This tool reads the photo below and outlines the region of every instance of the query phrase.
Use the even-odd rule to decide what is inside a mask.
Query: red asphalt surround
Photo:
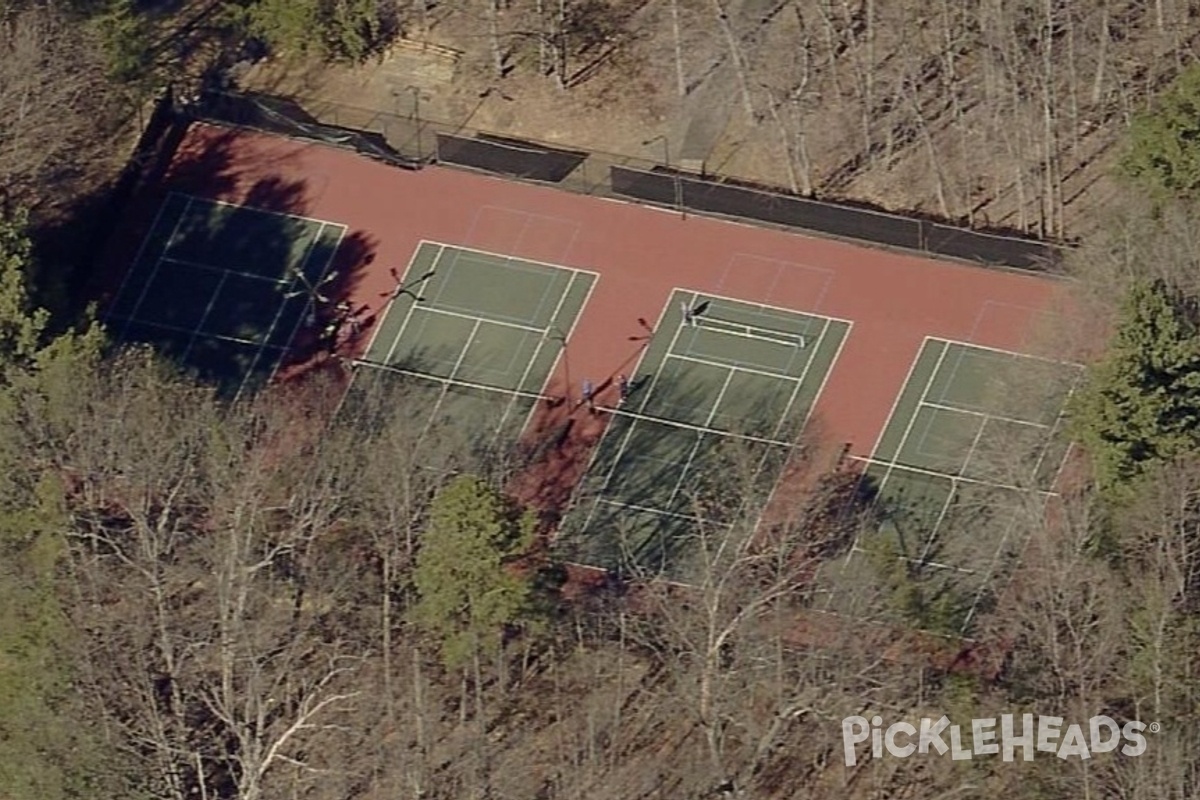
[[[394,284],[388,268],[404,271],[420,241],[429,240],[594,271],[600,276],[571,336],[568,349],[572,381],[590,377],[599,385],[619,372],[631,373],[644,345],[629,338],[645,335],[637,319],[657,320],[673,288],[681,288],[844,319],[854,323],[809,419],[829,442],[848,443],[850,454],[869,457],[925,337],[934,336],[1025,353],[1025,335],[1061,303],[1066,284],[1047,277],[922,258],[743,223],[674,213],[440,166],[411,171],[391,167],[337,148],[195,123],[186,134],[160,188],[259,207],[264,185],[293,184],[297,194],[286,211],[344,225],[366,239],[374,254],[370,264],[360,264],[346,289],[352,304],[367,304],[379,322]],[[121,269],[126,269],[158,206],[159,190],[141,197],[115,246]],[[562,360],[547,392],[563,394]]]

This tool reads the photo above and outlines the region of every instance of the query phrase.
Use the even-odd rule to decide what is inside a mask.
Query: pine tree
[[[48,323],[47,311],[33,308],[29,295],[26,277],[31,265],[31,244],[26,232],[27,216],[18,210],[6,217],[0,215],[0,364],[25,361],[33,357],[37,351]]]
[[[1150,110],[1136,116],[1131,124],[1129,149],[1120,163],[1120,172],[1144,185],[1159,200],[1172,197],[1193,198],[1200,189],[1200,65],[1195,65],[1182,72]]]
[[[1072,415],[1075,435],[1092,458],[1095,479],[1102,490],[1118,493],[1132,484],[1148,467],[1200,447],[1200,336],[1195,302],[1161,280],[1136,282],[1128,294],[1107,356],[1090,370],[1085,386],[1073,402]]]
[[[535,522],[532,514],[520,512],[509,500],[474,476],[459,476],[436,496],[418,556],[414,578],[419,599],[414,611],[414,622],[439,638],[445,663],[450,667],[461,665],[474,654],[497,652],[505,627],[521,624],[532,608],[531,583],[512,568],[512,561],[526,551],[534,538]]]

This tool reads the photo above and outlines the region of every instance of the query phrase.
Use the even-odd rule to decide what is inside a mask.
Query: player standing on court
[[[620,406],[624,404],[628,397],[630,392],[630,385],[628,379],[624,374],[620,374],[617,379],[618,397],[618,405]]]
[[[586,403],[589,410],[594,410],[594,385],[590,379],[584,378],[582,385],[582,395],[581,404]]]

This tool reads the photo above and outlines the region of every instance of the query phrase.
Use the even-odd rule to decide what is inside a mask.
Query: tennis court
[[[882,512],[882,529],[872,536],[890,537],[899,552],[914,564],[937,572],[944,591],[953,591],[963,599],[963,624],[967,625],[996,575],[1017,558],[1023,540],[1018,531],[1045,508],[1066,457],[1069,442],[1063,430],[1063,409],[1079,370],[1070,365],[970,344],[927,338],[922,347],[871,458],[859,459]],[[824,577],[835,583],[864,566],[851,563],[862,556],[862,547],[854,548],[844,563],[832,567]],[[837,608],[836,591],[829,602]]]
[[[487,427],[496,436],[520,433],[539,400],[574,325],[596,281],[594,273],[431,242],[421,242],[400,281],[364,357],[359,360],[355,383],[361,388],[381,382],[402,383],[411,391],[427,394],[433,417]]]
[[[609,568],[631,567],[680,577],[687,569],[697,524],[727,528],[750,515],[756,520],[781,473],[850,328],[849,322],[677,289],[672,296],[641,363],[628,400],[620,407],[601,410],[612,416],[577,495],[576,505],[564,524],[560,543],[572,559]]]
[[[270,379],[314,309],[320,285],[330,277],[333,259],[346,230],[344,225],[172,193],[165,199],[104,319],[120,343],[149,343],[231,394],[256,387]]]

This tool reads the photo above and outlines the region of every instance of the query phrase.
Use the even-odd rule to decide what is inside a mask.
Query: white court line
[[[795,443],[758,436],[707,427],[674,419],[649,415],[638,412],[626,411],[616,408],[597,406],[598,411],[609,415],[615,418],[626,418],[639,422],[644,422],[658,426],[675,428],[692,432],[698,435],[708,435],[788,449],[795,448]]]
[[[320,271],[316,280],[318,285],[331,271],[338,252],[344,240],[348,227],[339,224],[340,231],[336,242],[330,251],[324,267]],[[304,324],[314,300],[309,298],[300,317],[284,345],[284,354],[289,353],[298,332]],[[315,239],[299,268],[302,272],[313,252],[320,235]],[[270,380],[274,380],[282,360],[277,360],[271,371]],[[282,315],[282,306],[276,320]],[[334,222],[327,225],[335,225]],[[297,279],[293,277],[293,283]]]
[[[917,416],[917,412],[923,402],[949,348],[944,347],[923,388],[917,404],[914,408],[901,439],[897,444],[895,453],[890,462],[876,462],[872,459],[854,459],[870,463],[884,463],[887,467],[883,478],[879,480],[877,494],[882,497],[882,491],[896,466],[904,445],[915,423]],[[847,564],[853,556],[855,551],[859,549],[858,544],[860,536],[856,535],[855,542],[846,558]],[[907,387],[907,379],[900,393],[902,395]],[[923,352],[923,348],[918,354],[918,360]],[[939,473],[930,473],[945,477]]]
[[[901,562],[909,564],[915,567],[933,568],[966,575],[975,575],[979,571],[972,569],[958,566],[942,562],[934,561],[927,561],[923,562],[908,556],[899,555],[895,558]],[[864,553],[868,552],[856,546],[852,550],[857,553]]]
[[[415,299],[406,312],[405,317],[400,327],[395,334],[392,342],[383,360],[384,365],[390,365],[394,354],[410,324],[413,315],[419,304]],[[435,255],[431,268],[435,273],[441,269],[440,263],[445,252],[445,246],[434,244],[440,248]]]
[[[548,329],[501,320],[480,314],[465,313],[457,310],[450,310],[445,307],[422,305],[421,309],[425,312],[475,321],[483,321],[500,326],[533,333],[544,334]]]
[[[836,322],[851,323],[851,320],[844,319],[813,312],[798,311],[794,309],[777,306],[761,302],[753,301],[704,292],[692,292],[695,296],[707,299],[722,300],[737,305],[754,307],[768,311],[779,312],[791,317],[802,316],[817,319],[831,320]]]
[[[165,256],[159,260],[164,264],[176,264],[190,267],[195,270],[204,270],[210,272],[226,272],[240,278],[247,278],[253,281],[262,281],[266,283],[284,284],[288,283],[288,278],[271,278],[251,272],[247,272],[240,270],[231,270],[226,267],[200,263],[200,261],[190,261],[179,258],[170,258]]]
[[[668,504],[673,503],[689,473],[692,468],[697,454],[704,442],[703,436],[699,436],[691,450],[678,479],[668,498]],[[712,428],[712,422],[732,380],[734,372],[731,368],[727,373],[725,380],[721,389],[718,393],[716,400],[709,412],[704,423],[704,428]]]
[[[113,318],[125,321],[129,324],[134,324],[187,335],[191,338],[197,331],[193,329],[185,328],[167,323],[141,321],[119,316]],[[261,346],[262,342],[221,334],[213,334],[205,333],[205,337],[231,343],[256,347]],[[271,345],[266,348],[284,352],[277,346]]]
[[[976,416],[981,416],[991,420],[995,420],[1007,423],[1049,430],[1052,426],[1041,423],[998,415],[982,411],[926,401],[922,405],[929,408],[951,411]]]
[[[476,320],[466,342],[465,342],[457,360],[453,366],[449,378],[454,379],[457,372],[465,358],[471,346],[474,342],[479,329],[483,321],[481,320]]]
[[[582,302],[569,327],[564,333],[564,339],[559,353],[551,367],[539,391],[544,391],[547,383],[553,376],[557,370],[559,361],[566,357],[566,349],[573,336],[575,331],[587,308],[595,288],[599,281],[595,274],[584,271],[575,271],[579,274],[588,275],[591,279]],[[564,292],[563,297],[564,302],[574,281],[577,276],[573,276],[572,281]],[[571,387],[567,384],[565,400],[570,401]],[[547,331],[555,329],[557,325],[553,325]],[[552,322],[557,322],[557,314]],[[564,375],[564,381],[569,376]]]
[[[889,463],[894,464],[898,463],[908,439],[916,422],[921,405],[925,403],[928,392],[940,370],[944,359],[950,348],[945,347],[939,356],[929,377],[926,381],[921,394],[901,437],[897,445],[895,453]],[[880,482],[880,489],[882,489],[887,476]]]
[[[1047,443],[1043,449],[1035,466],[1031,478],[1036,486],[1037,472],[1041,469],[1041,465],[1052,444],[1055,433],[1061,430],[1062,426],[1066,419],[1070,401],[1078,388],[1083,376],[1079,374],[1073,382],[1064,399],[1063,406],[1056,418],[1054,425],[1051,429]],[[1069,441],[1057,468],[1051,485],[1056,486],[1069,459],[1070,452],[1075,443]]]
[[[435,240],[421,239],[418,244],[428,244],[435,245],[444,249],[448,249],[488,256],[504,260],[517,260],[525,264],[555,270],[587,274],[597,279],[601,276],[597,271],[557,264],[550,263],[528,258],[515,257],[510,254],[502,254],[470,246],[457,244],[451,244]]]
[[[600,498],[596,498],[593,504],[610,506],[622,509],[627,509],[643,513],[648,513],[693,522],[701,522],[706,519],[698,516],[681,514],[663,509],[644,506],[638,504]]]
[[[878,466],[888,468],[894,471],[905,471],[962,483],[1016,492],[1031,492],[1040,496],[1051,497],[1059,497],[1059,493],[1051,491],[1035,489],[959,476],[954,476],[932,470],[858,456],[848,455],[846,459],[870,466]]]
[[[902,398],[906,394],[913,375],[924,354],[925,350],[932,338],[926,335],[922,340],[906,374],[904,381],[900,384],[886,419],[870,452],[872,457],[877,453],[882,440],[890,427],[896,411]]]
[[[637,426],[636,422],[630,425],[618,447],[613,464],[596,493],[601,494],[606,490],[618,465],[623,457],[634,432]],[[685,321],[681,319],[673,334],[663,359],[663,365],[677,343],[680,333],[686,325]],[[644,409],[663,371],[660,365],[645,392],[640,407]],[[590,525],[594,510],[590,512],[584,522],[583,529],[586,530]],[[664,306],[663,313],[660,317],[658,326],[654,329],[656,334],[660,327],[663,317],[666,313],[667,306]],[[679,290],[672,292],[670,303],[674,303]],[[603,442],[597,445],[595,452],[598,452]],[[694,303],[696,295],[693,291],[692,298]],[[591,469],[591,462],[587,467]]]
[[[1015,517],[1005,526],[1005,530],[982,578],[979,589],[976,593],[969,611],[964,620],[962,629],[964,630],[968,627],[978,608],[979,603],[986,592],[987,588],[993,577],[997,574],[1002,555],[1007,544],[1017,526],[1017,521]]]
[[[723,287],[735,262],[739,260],[764,262],[770,264],[777,265],[775,276],[766,292],[766,296],[773,296],[778,282],[787,268],[798,268],[807,272],[821,275],[824,279],[822,283],[821,290],[813,304],[813,308],[820,308],[822,304],[835,275],[834,271],[827,268],[814,266],[803,262],[789,261],[774,257],[741,251],[732,254],[725,264],[725,271],[717,288]]]
[[[797,346],[802,349],[807,348],[811,334],[801,334],[784,331],[775,332],[771,329],[733,322],[728,322],[722,318],[713,317],[706,320],[702,316],[696,319],[696,325],[699,329],[712,331],[734,337],[767,342],[778,345],[789,346]],[[771,335],[764,333],[755,333],[754,330],[765,331],[772,331]]]
[[[991,352],[1014,358],[1034,360],[1053,365],[1083,369],[1084,365],[1073,362],[1009,350],[991,346],[933,336],[926,336],[927,340],[937,341],[962,348],[977,349]]]
[[[436,304],[449,286],[450,277],[463,254],[463,251],[447,246],[441,246],[437,256],[434,276],[439,282],[436,286],[436,291],[431,298],[427,298],[424,302],[428,305]],[[426,284],[427,290],[433,281]],[[447,251],[450,255],[446,258]],[[446,264],[441,263],[446,259]]]
[[[162,258],[169,250],[183,222],[191,208],[193,198],[189,197],[184,207],[180,212],[172,231],[154,265],[153,269],[143,285],[142,290],[135,305],[130,311],[125,325],[119,338],[124,340],[130,323],[138,321],[137,315],[149,289],[161,268]]]
[[[296,269],[302,270],[316,247],[325,228],[325,223],[322,222],[312,240],[305,249],[304,255]],[[265,335],[263,341],[264,344],[270,341],[271,337],[274,333],[282,316],[287,304],[286,298],[281,298],[278,308],[270,326]],[[256,354],[247,377],[251,374],[257,366],[261,349],[260,347],[260,353]],[[297,282],[298,278],[294,273],[291,280],[283,283],[287,286],[293,286]],[[318,285],[324,274],[323,272],[315,279],[318,283],[313,285]],[[305,307],[307,313],[308,306],[312,304],[313,298],[310,297]],[[272,368],[272,377],[276,371]],[[241,392],[241,387],[239,387],[238,396]],[[301,324],[304,318],[304,317],[301,317]],[[288,349],[285,343],[285,351]],[[339,236],[339,247],[341,240]],[[336,247],[334,251],[336,254]]]
[[[835,321],[826,319],[824,327],[819,335],[802,372],[797,380],[787,404],[772,433],[772,438],[779,438],[783,427],[800,392],[803,387],[814,360]],[[797,440],[803,435],[829,377],[837,364],[842,348],[849,337],[849,329],[847,329],[830,363],[796,432]],[[766,512],[770,508],[778,491],[787,465],[786,460],[767,496],[761,509],[756,518],[753,529],[757,531]],[[770,453],[764,453],[754,475],[755,481],[762,474]]]
[[[939,539],[941,526],[945,517],[954,503],[957,495],[958,488],[956,482],[951,478],[950,492],[943,503],[936,520],[930,531],[921,553],[919,564],[933,563],[928,561],[929,551]]]
[[[193,198],[202,202],[217,206],[222,206],[239,210],[243,210],[305,222],[321,224],[339,224],[316,218],[241,204],[211,198],[182,194],[182,196]]]
[[[454,377],[465,358],[483,320],[476,320],[474,325],[457,359],[452,368],[449,376],[450,380],[455,380]],[[449,392],[449,384],[443,384],[441,392],[431,411],[429,421],[421,433],[418,442],[423,441],[438,414],[443,403]]]
[[[667,314],[675,308],[674,298],[679,289],[673,288],[668,302],[661,306],[659,314],[651,331],[650,337],[657,335]],[[594,465],[604,441],[611,433],[610,429],[606,428],[601,440],[592,450],[588,458],[586,467],[582,474],[586,475],[590,472]],[[649,349],[648,341],[641,349],[641,353],[630,373],[631,380],[636,380]],[[582,479],[571,492],[568,504],[568,513],[575,507],[583,483]],[[581,530],[586,531],[591,519],[591,513],[588,514]],[[573,334],[574,328],[583,312],[577,315],[569,334]],[[571,395],[571,388],[568,384],[565,398],[569,403]],[[590,300],[591,293],[598,281],[594,281],[589,288],[588,299]],[[557,360],[554,368],[557,370]],[[643,400],[641,407],[645,405]],[[586,304],[581,308],[586,308]]]
[[[187,347],[181,355],[180,360],[185,361],[190,354],[197,337],[201,334],[203,327],[215,304],[228,277],[228,273],[223,274],[217,285],[214,289],[203,314],[192,333]]]
[[[536,317],[554,287],[555,278],[567,272],[573,278],[576,271],[568,268],[540,267],[535,270],[522,265],[520,258],[509,256],[488,256],[502,261],[498,268],[529,274],[542,279],[547,279],[543,286],[542,292],[534,311],[534,319],[510,317],[502,315],[488,315],[486,319],[499,321],[502,319],[513,324],[529,324],[536,321]],[[461,251],[455,253],[453,262],[448,266],[447,281],[443,283],[436,296],[428,302],[435,304],[438,302],[453,275],[454,269],[466,261],[463,257],[469,253]],[[481,314],[471,309],[465,309],[452,304],[447,304],[441,308],[477,315]],[[496,266],[488,263],[486,269],[491,270]]]
[[[394,305],[397,296],[393,296],[385,305],[374,327],[365,353],[370,354],[374,347],[377,339],[387,317]],[[413,250],[404,271],[398,278],[397,288],[405,285],[408,277],[422,249],[426,243],[422,241]],[[432,267],[436,267],[437,256],[435,256]]]
[[[985,416],[979,427],[967,452],[966,457],[958,473],[955,477],[965,477],[968,473],[969,466],[976,453],[978,445],[983,435],[989,420]]]
[[[527,392],[517,392],[513,390],[466,380],[459,378],[452,379],[414,370],[361,359],[349,360],[352,366],[370,368],[377,371],[393,373],[453,388],[461,388],[481,391],[540,402],[554,402],[557,398],[545,395]]]
[[[151,225],[140,243],[134,259],[129,264],[121,283],[113,297],[112,306],[116,305],[118,300],[123,296],[128,283],[143,257],[151,239],[158,227],[169,200],[176,193],[168,193],[159,206],[156,212]],[[104,318],[106,323],[111,317],[111,308],[105,311]]]
[[[559,349],[538,389],[538,393],[544,393],[548,382],[556,371],[559,360],[563,358],[574,330],[586,307],[597,281],[592,278],[582,304],[575,314],[569,330],[563,334],[563,339],[559,344]],[[571,274],[568,284],[564,288],[550,321],[550,325],[543,335],[517,388],[522,389],[536,360],[540,355],[552,330],[555,330],[557,321],[567,297],[581,273]],[[537,410],[535,405],[528,413],[522,428],[522,432],[527,431]],[[567,385],[563,402],[569,403],[571,386]]]
[[[795,377],[783,373],[766,371],[759,369],[724,363],[703,358],[699,358],[693,355],[669,353],[664,358],[664,364],[669,360],[676,360],[699,364],[721,369],[733,369],[741,372],[790,381],[795,381]]]
[[[816,338],[814,347],[809,348],[810,353],[803,369],[798,377],[791,378],[794,382],[793,390],[777,423],[772,433],[773,437],[778,438],[780,431],[787,420],[795,401],[804,385],[816,354],[825,340],[832,322],[827,320],[821,332]],[[832,371],[835,361],[830,366],[826,376]],[[798,435],[804,429],[802,425]],[[815,406],[816,399],[812,402]]]
[[[830,378],[834,372],[840,360],[842,352],[850,338],[853,330],[853,323],[842,323],[846,325],[845,331],[821,380],[799,428],[800,433],[806,429],[811,418]],[[814,349],[814,356],[824,342],[826,331]],[[811,363],[811,358],[802,376],[806,379]],[[838,320],[831,320],[828,327],[832,327],[832,323]]]
[[[574,282],[576,274],[572,273],[567,276],[568,278],[567,283],[560,291],[559,297],[544,329],[548,331],[558,316],[565,301],[566,296]],[[561,275],[561,271],[551,276],[543,293],[543,295],[534,311],[533,321],[536,321],[540,315],[543,304],[545,303],[554,284]]]

